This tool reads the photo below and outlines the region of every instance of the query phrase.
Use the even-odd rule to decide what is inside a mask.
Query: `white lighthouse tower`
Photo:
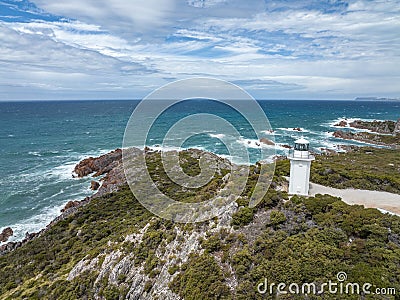
[[[315,158],[309,152],[309,143],[305,138],[301,138],[295,141],[294,151],[289,155],[290,165],[289,194],[308,195],[309,189],[309,183],[311,163]]]

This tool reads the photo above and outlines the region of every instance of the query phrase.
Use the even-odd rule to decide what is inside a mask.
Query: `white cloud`
[[[116,58],[92,50],[65,44],[57,40],[57,35],[55,29],[43,24],[39,28],[34,26],[30,28],[34,33],[25,28],[20,28],[14,24],[17,29],[8,28],[4,23],[0,23],[0,38],[2,42],[0,48],[0,99],[29,99],[46,98],[68,98],[70,94],[87,94],[87,91],[92,91],[93,97],[97,91],[97,97],[103,93],[123,89],[135,96],[130,88],[136,84],[140,91],[140,81],[137,85],[137,78],[146,74],[155,72],[142,64],[132,61],[122,61]]]
[[[168,24],[168,16],[173,13],[175,6],[175,0],[148,0],[144,1],[140,0],[74,0],[63,1],[42,0],[33,0],[37,5],[47,11],[55,14],[62,15],[77,19],[88,23],[100,25],[103,28],[115,32],[124,33],[128,36],[138,36],[148,32],[153,32],[160,29]]]
[[[46,0],[35,0],[36,4],[50,12],[70,18],[77,21],[54,22],[0,23],[0,39],[5,42],[0,45],[1,62],[0,84],[12,93],[18,93],[16,86],[28,90],[30,86],[34,92],[63,90],[71,94],[81,91],[100,95],[105,92],[114,93],[110,98],[126,97],[136,91],[141,95],[173,78],[181,79],[193,75],[211,76],[238,82],[261,98],[279,97],[297,98],[351,98],[363,93],[386,96],[398,96],[400,92],[398,85],[400,58],[400,5],[399,1],[353,1],[347,6],[344,1],[268,1],[210,0],[206,1],[164,0],[134,1],[112,0],[89,0],[57,2]]]
[[[222,4],[228,2],[228,0],[187,0],[188,5],[199,8],[207,8]]]

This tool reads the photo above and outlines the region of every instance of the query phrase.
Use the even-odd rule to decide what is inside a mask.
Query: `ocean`
[[[10,241],[22,240],[27,232],[35,232],[41,229],[60,213],[60,209],[70,200],[80,200],[94,192],[89,189],[91,178],[72,178],[73,167],[81,160],[87,157],[100,155],[122,146],[125,127],[138,101],[117,101],[74,101],[0,102],[0,231],[9,225],[15,231]],[[332,137],[332,132],[338,129],[332,126],[343,119],[386,120],[397,120],[400,116],[400,102],[392,101],[265,100],[258,101],[268,118],[274,132],[277,154],[284,154],[288,151],[281,144],[292,145],[294,140],[303,136],[309,140],[314,151],[318,152],[323,148],[335,149],[338,144],[361,144],[356,142],[339,140]],[[214,101],[198,100],[190,100],[176,106],[162,115],[149,134],[147,141],[148,146],[158,149],[162,143],[164,134],[177,120],[194,113],[208,113],[215,114],[229,121],[238,129],[242,137],[231,141],[231,147],[245,146],[250,151],[252,163],[256,161],[259,143],[254,133],[246,127],[246,122],[238,113]],[[215,129],[215,132],[205,132],[185,141],[182,147],[195,147],[229,157],[227,147],[219,140],[226,134]],[[230,157],[235,163],[243,163],[242,157]],[[272,138],[270,132],[257,132],[261,136]],[[299,127],[301,131],[292,130]]]

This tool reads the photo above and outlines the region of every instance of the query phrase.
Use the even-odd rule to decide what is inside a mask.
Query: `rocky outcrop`
[[[94,173],[93,178],[104,174],[110,171],[120,163],[122,159],[122,149],[116,149],[116,150],[96,158],[90,157],[81,161],[78,165],[76,165],[74,169],[74,173],[79,177],[84,177],[90,174]]]
[[[396,123],[395,126],[393,133],[396,134],[400,134],[400,118],[399,118]]]
[[[355,120],[355,121],[349,123],[349,126],[353,128],[359,129],[363,129],[368,130],[372,132],[386,134],[393,134],[395,128],[396,122],[392,121],[371,121],[371,122],[359,120]]]
[[[76,165],[74,170],[75,174],[79,177],[84,177],[94,173],[92,176],[97,177],[102,175],[106,175],[100,179],[100,183],[97,181],[91,181],[91,190],[98,191],[89,198],[95,198],[103,195],[117,190],[121,186],[127,184],[124,172],[122,161],[122,149],[116,149],[116,150],[98,157],[91,157],[83,160]],[[142,150],[137,149],[138,152]]]
[[[345,121],[343,120],[338,123],[333,126],[337,127],[347,127],[348,125],[349,124]]]
[[[18,248],[22,246],[33,239],[40,235],[40,233],[44,232],[47,229],[44,229],[38,233],[29,233],[27,232],[24,239],[22,241],[14,242],[9,242],[5,244],[0,246],[0,256],[1,256]]]
[[[81,201],[70,201],[63,207],[65,208],[61,209],[61,212],[64,212],[68,210],[69,209],[79,207],[81,205]]]
[[[0,242],[7,242],[8,239],[13,235],[13,231],[11,227],[8,227],[4,229],[3,230],[0,234]]]
[[[100,187],[99,187],[97,192],[92,196],[93,198],[98,197],[111,192],[116,191],[122,186],[127,184],[127,180],[126,180],[122,162],[119,162],[115,167],[108,172],[107,173],[102,179],[100,179],[101,183]]]
[[[333,135],[335,138],[348,139],[353,139],[353,138],[355,134],[351,132],[339,131],[335,131],[333,134]]]
[[[347,131],[337,131],[333,133],[333,137],[347,140],[351,140],[363,142],[378,145],[387,146],[396,149],[400,148],[400,135],[386,135],[376,134],[365,132],[359,132],[355,133]]]

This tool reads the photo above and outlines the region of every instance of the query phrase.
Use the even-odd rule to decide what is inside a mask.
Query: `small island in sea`
[[[257,288],[268,277],[277,282],[312,283],[319,289],[320,284],[336,278],[338,272],[344,272],[352,281],[360,284],[373,282],[376,286],[400,290],[400,205],[391,206],[387,202],[377,203],[372,199],[364,205],[349,205],[337,197],[327,194],[317,194],[308,197],[288,195],[289,161],[284,157],[277,157],[274,177],[268,192],[256,207],[248,207],[253,188],[260,176],[260,163],[252,164],[246,187],[241,196],[220,215],[208,221],[192,224],[179,224],[154,216],[137,201],[127,185],[122,165],[122,151],[117,149],[109,153],[85,159],[75,166],[74,175],[80,177],[92,176],[91,188],[96,192],[82,201],[70,201],[58,217],[42,231],[31,234],[22,241],[5,244],[0,249],[0,293],[4,299],[46,298],[55,299],[263,299]],[[376,147],[346,146],[344,152],[326,151],[317,155],[311,170],[311,182],[328,188],[379,191],[400,197],[400,157],[398,153],[398,140],[381,139]],[[223,188],[232,163],[225,158],[217,157],[219,168],[208,184],[198,189],[187,189],[171,181],[163,169],[160,151],[148,148],[144,152],[150,174],[161,190],[183,202],[191,203],[206,200]],[[348,126],[373,132],[376,136],[397,135],[399,122],[374,122],[354,121],[349,124],[341,122],[338,127]],[[189,149],[179,152],[180,165],[187,174],[194,176],[200,172],[199,160],[204,150]],[[375,295],[375,299],[389,299],[385,296]]]
[[[396,98],[380,97],[375,97],[369,96],[371,97],[357,97],[353,100],[358,101],[400,101],[400,98]]]

